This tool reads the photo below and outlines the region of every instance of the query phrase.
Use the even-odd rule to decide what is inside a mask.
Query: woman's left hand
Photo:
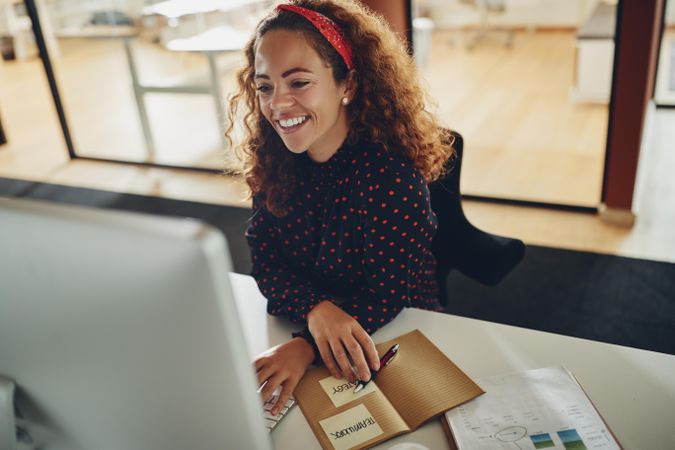
[[[263,353],[255,360],[254,365],[260,386],[265,384],[261,392],[262,400],[267,402],[277,388],[282,385],[282,390],[276,403],[271,411],[273,415],[277,414],[292,395],[296,386],[315,357],[313,347],[303,338],[298,337],[272,348]]]

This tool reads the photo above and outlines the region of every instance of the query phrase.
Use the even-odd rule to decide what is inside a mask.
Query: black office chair
[[[451,270],[455,269],[472,279],[486,285],[497,285],[524,257],[525,247],[521,240],[498,236],[479,230],[468,221],[462,208],[460,190],[460,176],[463,151],[463,138],[459,133],[449,130],[447,136],[456,152],[456,157],[451,160],[452,169],[444,176],[429,185],[431,205],[438,219],[438,229],[432,244],[432,252],[438,261],[436,275],[439,288],[439,299],[442,305],[448,306],[448,299],[446,281]]]

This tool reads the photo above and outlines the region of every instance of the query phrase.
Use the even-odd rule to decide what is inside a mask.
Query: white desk
[[[174,19],[189,15],[206,14],[211,12],[220,11],[225,12],[245,6],[265,3],[266,0],[172,0],[168,0],[143,7],[143,15],[152,15],[154,14],[163,16],[169,19]]]
[[[217,54],[242,52],[249,35],[224,26],[188,39],[177,39],[168,43],[167,49],[171,51],[201,53],[205,55],[208,63],[208,73],[204,80],[188,82],[160,84],[146,84],[141,81],[131,42],[140,35],[140,29],[136,27],[95,25],[70,29],[64,29],[59,32],[59,37],[64,38],[108,39],[121,39],[123,44],[144,139],[147,152],[147,161],[154,161],[156,157],[156,148],[145,102],[145,95],[149,93],[192,94],[207,94],[213,97],[216,112],[215,116],[223,149],[227,148],[227,142],[225,136],[225,115],[224,98],[220,84],[219,71],[216,61]],[[236,64],[232,64],[224,69],[229,70],[234,68]]]
[[[617,11],[616,4],[598,3],[587,20],[586,19],[577,32],[576,45],[574,84],[570,92],[573,100],[579,102],[606,104],[610,102],[614,52],[614,37]]]
[[[169,86],[156,85],[152,86],[140,83],[131,51],[126,47],[136,97],[147,146],[151,158],[155,156],[155,148],[143,100],[144,93],[196,94],[208,94],[213,97],[219,134],[223,149],[227,149],[229,145],[225,136],[226,126],[226,113],[219,75],[220,71],[230,71],[240,65],[240,61],[233,61],[227,67],[219,69],[216,62],[217,55],[243,53],[245,45],[254,31],[253,27],[238,29],[228,25],[210,26],[205,16],[213,12],[231,13],[246,7],[259,8],[260,19],[270,0],[168,0],[144,7],[143,13],[147,16],[157,15],[165,17],[170,25],[168,29],[172,29],[177,23],[177,19],[188,16],[196,17],[200,32],[187,37],[173,38],[166,41],[160,39],[168,50],[178,52],[203,53],[208,63],[208,80]]]
[[[261,12],[269,5],[269,0],[169,0],[144,7],[143,12],[146,16],[159,15],[170,21],[185,16],[194,16],[199,18],[199,29],[203,31],[186,38],[175,38],[168,41],[164,45],[169,51],[178,52],[199,53],[204,55],[208,64],[208,71],[203,78],[177,82],[148,84],[141,81],[131,42],[141,35],[142,28],[135,26],[121,26],[89,25],[59,30],[59,37],[99,39],[121,39],[123,44],[132,84],[133,91],[147,153],[147,161],[154,161],[156,157],[156,147],[145,102],[145,94],[206,94],[213,98],[216,113],[215,117],[219,132],[219,136],[223,149],[229,148],[225,135],[226,123],[225,103],[219,74],[224,71],[230,71],[240,65],[240,60],[233,60],[225,67],[218,67],[216,59],[219,54],[243,54],[243,50],[253,31],[239,29],[226,25],[215,27],[209,27],[203,15],[217,11],[229,13],[246,6],[259,6]]]
[[[418,328],[471,377],[477,377],[563,364],[574,373],[625,449],[654,450],[675,449],[675,356],[557,335],[415,309],[406,309],[392,322],[373,335],[375,341],[380,342]],[[253,278],[232,273],[231,278],[250,351],[252,355],[288,339],[294,327],[281,319],[268,316],[265,311],[266,302]],[[293,409],[271,434],[276,450],[321,448],[298,407]],[[374,448],[385,449],[402,442],[418,442],[433,450],[449,448],[439,422],[434,420],[415,431],[384,443]]]

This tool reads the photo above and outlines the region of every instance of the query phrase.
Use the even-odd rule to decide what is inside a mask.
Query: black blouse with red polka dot
[[[286,316],[294,323],[306,324],[306,316],[312,308],[324,300],[332,301],[357,320],[369,335],[390,321],[406,306],[440,311],[435,273],[436,262],[430,250],[431,242],[437,227],[436,217],[431,209],[428,188],[425,180],[409,162],[368,145],[345,143],[326,163],[315,163],[304,153],[296,156],[296,161],[304,175],[289,206],[286,217],[277,218],[264,207],[258,196],[254,196],[252,216],[246,234],[252,257],[252,274],[268,303],[269,314]],[[305,328],[300,335],[312,340]]]

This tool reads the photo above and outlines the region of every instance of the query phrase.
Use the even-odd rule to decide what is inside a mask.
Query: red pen
[[[380,360],[380,371],[391,362],[397,353],[399,349],[399,344],[395,344],[384,354]],[[358,393],[361,390],[372,380],[378,375],[378,371],[371,371],[371,376],[369,380],[365,381],[359,380],[358,384],[354,390],[354,394]]]

